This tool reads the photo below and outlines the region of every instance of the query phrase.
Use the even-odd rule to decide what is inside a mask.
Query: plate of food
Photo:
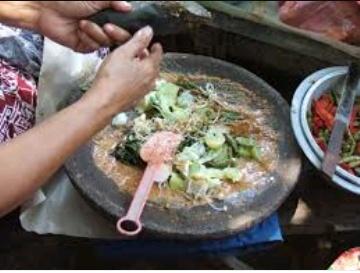
[[[172,164],[169,168],[167,179],[153,186],[141,219],[145,230],[150,233],[165,237],[181,239],[195,239],[218,238],[237,233],[253,226],[272,214],[282,203],[290,193],[297,181],[301,167],[301,161],[298,149],[292,133],[288,104],[274,89],[253,74],[238,66],[213,58],[189,54],[170,53],[165,55],[162,66],[162,71],[154,89],[132,110],[117,115],[109,126],[100,132],[88,143],[79,149],[66,163],[66,168],[75,186],[86,199],[114,222],[125,214],[144,171],[146,165],[139,154],[142,146],[155,132],[168,131],[182,135],[182,141],[177,148]]]
[[[347,67],[328,67],[315,72],[307,77],[300,85],[297,89],[293,98],[292,105],[291,116],[293,129],[297,140],[304,153],[311,163],[319,170],[320,170],[331,132],[341,93],[343,81],[348,69]],[[357,97],[352,112],[350,122],[345,134],[340,154],[340,160],[332,180],[333,184],[356,194],[360,194],[360,168],[360,136],[359,129],[360,123],[359,100]]]

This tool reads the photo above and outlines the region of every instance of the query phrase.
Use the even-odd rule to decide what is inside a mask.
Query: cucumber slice
[[[185,182],[179,174],[175,172],[173,172],[171,176],[169,181],[169,185],[170,189],[174,190],[185,191],[186,188],[185,183]]]

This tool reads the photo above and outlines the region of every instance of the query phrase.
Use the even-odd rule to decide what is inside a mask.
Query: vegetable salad
[[[255,137],[242,133],[236,132],[233,128],[240,121],[244,119],[241,113],[228,108],[219,101],[214,91],[215,87],[210,83],[201,88],[185,78],[179,77],[175,83],[162,80],[157,81],[155,90],[149,93],[137,106],[134,112],[128,113],[121,113],[113,119],[113,127],[121,128],[126,127],[124,136],[113,152],[116,159],[125,164],[141,167],[145,165],[139,154],[140,148],[147,138],[155,132],[162,130],[172,131],[182,134],[184,138],[183,142],[179,145],[173,164],[172,173],[163,186],[168,187],[172,190],[181,192],[191,198],[204,198],[214,195],[226,183],[240,183],[243,179],[241,170],[238,166],[238,159],[244,159],[254,161],[261,161],[262,152]],[[129,123],[129,116],[133,117]]]

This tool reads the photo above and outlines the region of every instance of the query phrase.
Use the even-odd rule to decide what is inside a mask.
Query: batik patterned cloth
[[[37,88],[36,83],[39,76],[42,61],[43,45],[43,37],[40,35],[31,31],[6,26],[0,24],[0,143],[4,142],[19,135],[28,130],[35,124],[36,107],[37,99]],[[97,56],[102,59],[110,52],[107,48],[103,48],[96,52]]]
[[[5,61],[0,59],[0,143],[19,135],[32,127],[35,122],[35,113],[37,94],[35,80],[29,75],[16,68]]]
[[[35,122],[35,113],[37,98],[37,92],[36,83],[39,73],[41,64],[43,44],[43,38],[38,34],[26,30],[22,30],[10,27],[4,25],[0,25],[0,143],[4,142],[12,138],[17,136],[31,128]]]

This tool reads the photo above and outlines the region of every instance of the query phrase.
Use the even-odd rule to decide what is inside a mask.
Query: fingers
[[[147,90],[150,90],[154,88],[156,78],[159,76],[160,70],[160,65],[162,57],[163,51],[161,45],[157,43],[152,46],[148,57],[144,59],[143,60],[142,66],[148,74],[150,80],[148,82],[148,86]]]
[[[153,89],[155,82],[156,78],[159,76],[160,70],[160,65],[162,58],[163,51],[161,45],[159,44],[154,44],[151,48],[151,50],[148,57],[144,60],[144,66],[148,68],[151,75],[152,81],[150,82],[149,89]]]
[[[77,47],[77,51],[86,53],[94,51],[100,47],[101,46],[84,32],[80,31],[78,31],[79,43]]]
[[[123,44],[131,38],[131,36],[127,31],[112,24],[108,23],[103,28],[106,35],[111,39],[114,44],[119,45]]]
[[[161,62],[163,54],[163,50],[161,45],[158,43],[157,43],[153,45],[150,52],[149,58],[153,63],[155,66],[159,66]]]
[[[148,26],[141,29],[137,32],[135,34],[131,39],[120,48],[118,49],[121,49],[121,52],[125,52],[131,57],[136,57],[142,53],[149,45],[153,37],[153,32],[152,27]]]
[[[107,24],[102,28],[96,24],[87,20],[81,20],[79,26],[80,30],[86,34],[86,36],[98,44],[103,47],[108,47],[112,45],[120,45],[128,41],[131,36],[128,32],[116,26],[111,24]]]
[[[130,3],[126,1],[111,1],[111,7],[115,10],[121,12],[128,12],[132,10],[132,7]]]
[[[139,53],[137,57],[141,60],[142,60],[148,57],[150,54],[148,49],[143,50],[140,54]]]
[[[103,28],[92,22],[87,20],[81,20],[79,24],[79,29],[86,34],[87,38],[79,37],[82,42],[83,39],[88,41],[89,37],[94,43],[95,42],[101,47],[108,47],[115,44],[118,45],[125,43],[131,37],[128,32],[114,25],[110,24],[105,25]],[[131,4],[125,1],[89,1],[85,2],[96,12],[108,8],[112,8],[117,11],[122,12],[129,12],[132,8]],[[87,47],[94,48],[93,43]],[[86,44],[81,47],[86,47]]]
[[[94,9],[99,11],[107,8],[112,8],[117,11],[122,12],[127,12],[131,11],[132,7],[131,4],[126,1],[87,1],[87,4],[91,6]]]
[[[82,20],[81,22],[80,20],[80,29],[89,37],[96,42],[102,46],[110,46],[112,43],[111,39],[108,36],[103,30],[101,27],[94,23],[86,20]]]

